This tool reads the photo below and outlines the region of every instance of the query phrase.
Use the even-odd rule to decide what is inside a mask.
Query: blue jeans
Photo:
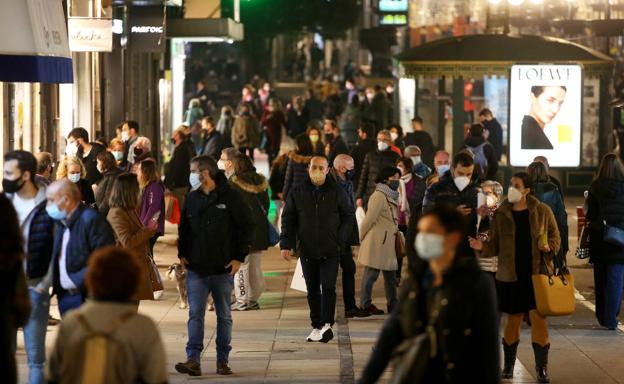
[[[58,300],[59,312],[63,318],[67,312],[74,309],[78,308],[84,303],[84,299],[81,294],[71,294],[64,292],[58,295]]]
[[[596,316],[599,323],[603,326],[609,328],[616,328],[618,323],[617,316],[619,315],[622,299],[624,284],[624,264],[616,264],[594,263],[595,292],[596,308]]]
[[[28,322],[23,328],[24,334],[24,342],[27,355],[29,371],[29,384],[43,384],[45,377],[45,341],[48,322],[50,299],[48,292],[39,293],[31,287],[29,291],[32,307],[30,316]]]
[[[204,321],[208,296],[212,294],[215,310],[217,316],[216,341],[217,361],[228,361],[231,348],[232,327],[231,306],[231,296],[234,283],[232,275],[226,274],[202,276],[191,270],[187,270],[187,284],[189,308],[188,333],[188,342],[186,347],[187,359],[200,362],[201,354],[204,348],[203,344],[204,336]]]
[[[372,293],[373,287],[381,272],[383,274],[385,293],[388,307],[391,308],[397,304],[396,271],[381,271],[377,269],[366,266],[363,272],[362,279],[360,303],[362,308],[366,309],[372,305]]]

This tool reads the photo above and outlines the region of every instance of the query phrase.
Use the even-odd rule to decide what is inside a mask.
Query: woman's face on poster
[[[549,124],[556,116],[559,112],[564,101],[565,101],[566,91],[559,86],[544,86],[542,92],[537,97],[531,92],[531,115],[543,124]]]

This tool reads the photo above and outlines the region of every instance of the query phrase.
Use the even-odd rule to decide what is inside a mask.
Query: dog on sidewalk
[[[169,280],[174,281],[175,279],[177,289],[180,299],[180,303],[179,308],[184,309],[188,308],[188,297],[186,281],[187,276],[186,269],[183,264],[177,263],[173,263],[169,268],[167,272],[167,276]]]

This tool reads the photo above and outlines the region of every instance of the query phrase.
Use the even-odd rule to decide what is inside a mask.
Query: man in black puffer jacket
[[[204,347],[204,321],[208,295],[212,293],[217,319],[216,343],[217,355],[217,375],[231,375],[232,371],[228,365],[232,330],[231,305],[231,294],[233,287],[233,278],[250,251],[254,239],[255,225],[250,208],[239,192],[230,186],[223,172],[218,169],[217,163],[211,156],[198,156],[191,161],[189,181],[192,190],[188,195],[181,216],[179,227],[178,256],[182,264],[186,265],[189,308],[187,362],[176,364],[175,368],[178,372],[196,376],[201,376],[200,357]]]
[[[382,130],[377,135],[377,150],[371,152],[366,155],[360,177],[356,193],[356,203],[358,207],[366,206],[369,198],[375,190],[376,186],[376,179],[379,172],[386,167],[393,167],[400,156],[391,149],[392,140],[389,130]]]
[[[353,227],[354,213],[345,191],[335,183],[332,177],[326,177],[329,169],[326,157],[312,157],[309,169],[309,178],[306,182],[295,187],[289,195],[282,216],[282,230],[280,248],[284,259],[290,260],[292,250],[296,248],[302,266],[307,288],[307,297],[310,310],[310,316],[313,330],[306,340],[327,342],[333,338],[332,326],[334,322],[336,295],[335,287],[340,254],[344,251]]]

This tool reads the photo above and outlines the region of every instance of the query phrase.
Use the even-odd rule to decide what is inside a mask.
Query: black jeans
[[[333,325],[335,312],[336,298],[336,283],[339,258],[337,257],[319,259],[313,258],[301,258],[301,262],[304,276],[307,288],[307,298],[310,310],[311,327],[318,329],[322,328],[324,324],[328,323]]]
[[[345,310],[347,311],[356,309],[355,292],[355,283],[356,265],[352,255],[351,248],[349,245],[340,257],[340,267],[342,270],[342,278],[343,298]]]

